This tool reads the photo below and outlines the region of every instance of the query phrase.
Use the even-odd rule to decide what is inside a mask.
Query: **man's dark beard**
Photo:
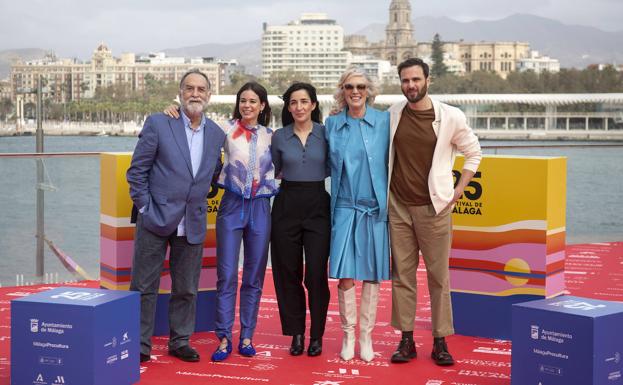
[[[428,85],[426,83],[423,88],[419,90],[415,98],[410,98],[403,90],[403,93],[407,99],[410,103],[416,103],[423,99],[426,96],[427,92]]]

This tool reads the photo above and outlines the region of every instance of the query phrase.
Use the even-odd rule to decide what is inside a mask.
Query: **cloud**
[[[354,32],[372,23],[386,23],[389,0],[306,0],[222,1],[190,0],[176,3],[166,0],[53,0],[3,0],[0,5],[0,50],[15,48],[41,48],[54,50],[62,56],[87,58],[101,41],[106,42],[116,55],[124,51],[147,52],[173,47],[191,46],[211,42],[229,43],[259,39],[263,21],[273,25],[282,24],[297,18],[304,12],[325,12],[345,28],[346,32]],[[572,3],[567,0],[477,0],[412,1],[412,16],[445,16],[463,21],[501,18],[514,13],[530,13],[559,20],[566,23],[590,25],[608,30],[620,29],[619,15],[623,14],[623,2],[619,0],[592,0],[589,11],[584,3]]]

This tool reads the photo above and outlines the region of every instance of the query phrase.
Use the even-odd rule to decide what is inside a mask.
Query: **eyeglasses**
[[[351,91],[355,88],[359,91],[364,91],[367,89],[367,85],[365,84],[358,84],[354,85],[349,83],[345,84],[344,83],[343,88],[346,90]]]

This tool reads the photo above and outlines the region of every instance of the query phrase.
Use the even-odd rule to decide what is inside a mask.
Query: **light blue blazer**
[[[362,122],[370,126],[368,141],[365,145],[371,171],[374,192],[379,205],[378,220],[387,220],[387,198],[389,134],[389,113],[367,106],[365,115]],[[333,217],[338,193],[341,185],[345,148],[351,135],[350,128],[347,124],[347,109],[338,114],[328,117],[325,122],[327,139],[329,146],[329,158],[331,173],[331,214]]]

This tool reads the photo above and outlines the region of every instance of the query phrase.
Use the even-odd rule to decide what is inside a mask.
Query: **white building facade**
[[[536,73],[549,72],[555,73],[560,71],[560,64],[559,60],[551,58],[547,56],[541,56],[538,51],[532,50],[530,53],[529,57],[518,60],[517,65],[517,70],[521,72],[529,71],[530,70]]]
[[[262,39],[262,75],[267,81],[274,72],[297,72],[308,77],[317,88],[332,88],[336,86],[340,76],[347,67],[349,53],[343,51],[344,33],[342,27],[322,13],[308,13],[302,15],[300,19],[289,23],[287,25],[271,26],[264,24]]]
[[[348,66],[356,67],[361,69],[372,79],[379,84],[399,84],[396,66],[391,64],[388,60],[379,59],[372,56],[362,55],[350,55]]]

